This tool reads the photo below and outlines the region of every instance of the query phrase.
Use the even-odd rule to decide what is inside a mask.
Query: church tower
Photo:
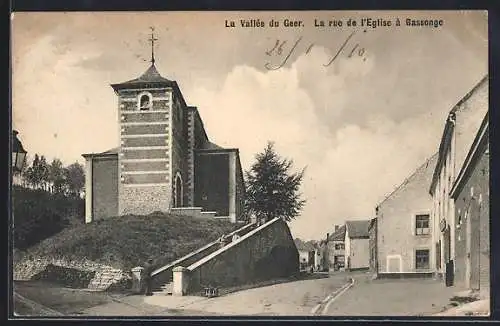
[[[188,190],[185,184],[188,175],[186,159],[190,150],[187,146],[187,106],[176,82],[162,77],[155,66],[154,49],[155,39],[152,28],[151,39],[151,65],[141,76],[135,79],[120,83],[111,85],[118,97],[118,112],[120,132],[120,146],[118,152],[118,215],[133,214],[148,214],[155,211],[168,211],[174,207],[182,207],[188,201],[185,197]]]
[[[199,111],[196,106],[188,106],[176,81],[165,78],[159,73],[155,64],[154,47],[156,39],[151,29],[151,59],[149,68],[139,77],[128,81],[111,85],[118,99],[119,146],[103,152],[82,154],[86,161],[85,196],[85,213],[86,223],[114,216],[132,215],[147,215],[154,212],[167,212],[176,215],[221,219],[237,222],[245,219],[243,201],[245,189],[238,148],[223,148],[209,140]]]

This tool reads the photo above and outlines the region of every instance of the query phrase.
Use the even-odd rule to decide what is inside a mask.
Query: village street
[[[292,316],[402,316],[431,315],[442,311],[457,289],[447,288],[441,283],[431,279],[373,280],[367,273],[340,273],[330,275],[330,277],[298,281],[273,285],[241,291],[210,299],[192,296],[177,297],[156,295],[151,297],[135,296],[124,297],[114,302],[93,307],[82,311],[80,315],[106,316],[129,315],[206,315],[210,316],[219,315]],[[351,277],[354,281],[353,285],[344,291],[339,291]]]
[[[156,295],[150,297],[138,296],[130,296],[119,299],[124,304],[141,308],[146,314],[146,310],[155,315],[183,315],[191,313],[195,315],[272,315],[291,316],[311,315],[311,310],[331,293],[346,284],[348,277],[344,274],[331,275],[331,276],[284,283],[245,290],[210,299],[196,296],[182,296],[184,297]],[[120,305],[115,302],[98,306],[83,311],[83,315],[115,315],[121,311]]]
[[[15,311],[21,315],[35,314],[40,315],[105,316],[197,316],[251,315],[263,316],[428,316],[438,313],[450,303],[450,299],[459,289],[452,287],[446,287],[440,282],[430,279],[414,279],[372,280],[370,274],[361,272],[324,275],[321,277],[266,286],[236,292],[210,299],[197,296],[176,296],[156,295],[148,297],[140,295],[121,295],[56,288],[36,290],[39,285],[22,285],[15,286],[22,294],[15,303]]]
[[[458,289],[451,287],[445,287],[443,283],[432,279],[389,279],[371,280],[370,275],[359,275],[353,275],[354,283],[347,291],[338,297],[328,305],[322,315],[334,316],[429,316],[439,312],[450,303],[450,299]]]

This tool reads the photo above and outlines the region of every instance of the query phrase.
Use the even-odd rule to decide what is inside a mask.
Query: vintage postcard
[[[243,11],[235,12],[21,12],[12,13],[12,295],[11,318],[46,317],[251,316],[490,316],[488,53],[488,11]]]

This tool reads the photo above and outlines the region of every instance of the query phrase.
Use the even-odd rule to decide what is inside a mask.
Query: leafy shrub
[[[14,186],[12,190],[12,213],[14,225],[14,247],[23,250],[59,232],[69,225],[76,224],[80,221],[83,223],[84,208],[84,201],[80,198],[69,198],[61,194],[52,194],[43,190],[35,190]]]

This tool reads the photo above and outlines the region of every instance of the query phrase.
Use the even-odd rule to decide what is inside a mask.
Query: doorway
[[[401,273],[402,271],[402,259],[400,255],[388,255],[386,259],[387,263],[387,273]]]
[[[174,203],[174,207],[182,207],[183,205],[183,189],[182,178],[180,174],[181,173],[177,173],[175,180],[175,188]]]
[[[472,247],[471,242],[471,234],[472,236],[471,227],[471,219],[469,214],[469,210],[468,208],[465,212],[464,221],[465,219],[466,228],[466,232],[465,239],[466,243],[465,246],[466,250],[465,261],[465,286],[467,289],[471,288],[472,265],[471,258],[471,251]]]

